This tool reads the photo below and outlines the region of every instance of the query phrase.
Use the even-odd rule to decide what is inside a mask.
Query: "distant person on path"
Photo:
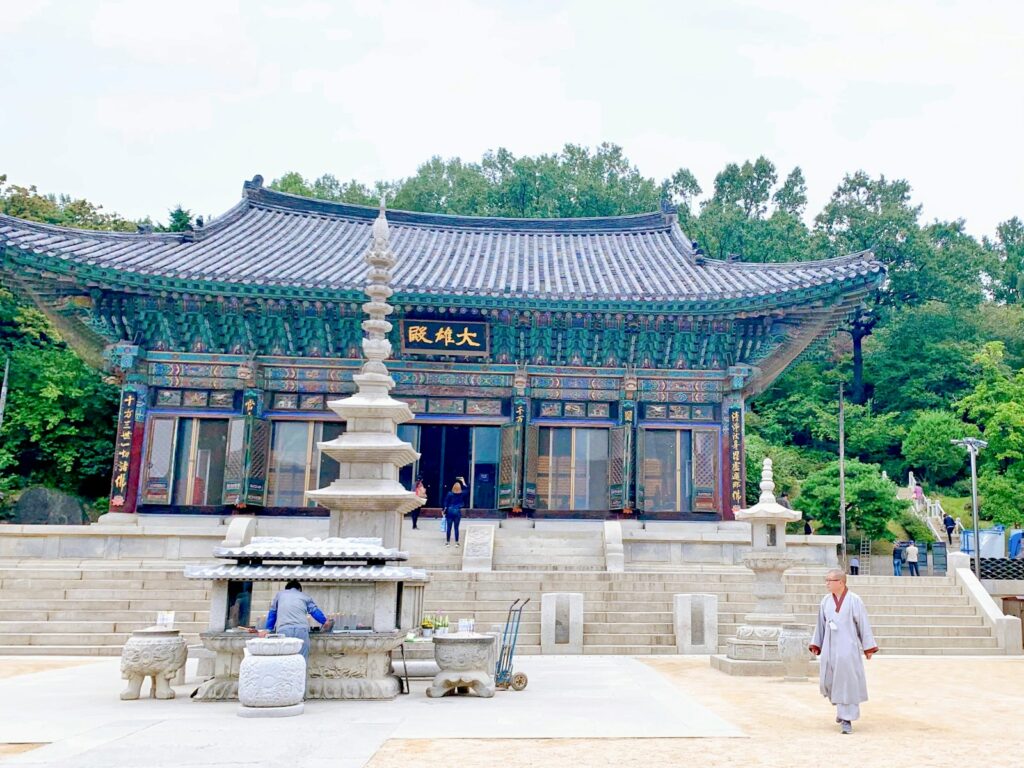
[[[910,576],[919,576],[918,563],[919,550],[914,542],[911,542],[906,549],[906,555],[909,573]]]
[[[852,575],[859,575],[859,569],[860,563],[858,557],[855,556],[850,559],[849,563],[850,573]]]
[[[299,580],[289,580],[286,585],[285,589],[277,593],[273,599],[267,618],[266,630],[283,636],[301,639],[303,643],[301,653],[308,662],[309,644],[309,627],[307,615],[311,616],[320,624],[328,628],[328,620],[310,597],[303,592]]]
[[[820,657],[820,691],[836,708],[836,722],[840,724],[842,734],[852,734],[852,721],[859,719],[859,704],[868,700],[865,671],[861,653],[869,660],[878,650],[861,597],[847,590],[846,575],[834,568],[826,574],[826,583],[829,593],[821,602],[813,639],[809,648],[812,654]]]
[[[787,509],[792,509],[787,493],[783,492],[777,499],[777,503]]]
[[[422,480],[422,476],[418,476],[414,488],[414,494],[421,499],[426,500],[427,496],[427,490]],[[414,530],[418,528],[418,519],[420,511],[422,507],[417,507],[410,512],[412,523],[412,527]]]
[[[464,478],[459,477],[446,496],[443,507],[446,524],[446,546],[450,545],[453,530],[455,537],[455,544],[459,547],[459,527],[461,520],[462,511],[465,506],[465,493],[463,489]]]
[[[956,526],[956,522],[950,514],[946,513],[943,518],[943,524],[946,530],[948,539],[948,543],[951,547],[952,541],[952,534]]]
[[[813,535],[813,529],[811,525],[811,519],[805,519],[804,524],[804,535]]]
[[[902,570],[902,560],[904,552],[897,542],[894,546],[892,554],[894,576],[901,576]]]

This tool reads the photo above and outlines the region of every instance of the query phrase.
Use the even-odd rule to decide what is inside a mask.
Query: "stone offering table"
[[[241,631],[212,631],[200,633],[200,638],[205,648],[215,654],[214,665],[214,677],[201,685],[193,696],[196,701],[222,701],[238,699],[239,672],[247,641],[255,637],[252,633]]]
[[[122,678],[128,680],[128,686],[120,695],[121,700],[138,700],[144,677],[152,678],[151,696],[160,699],[172,699],[176,696],[169,683],[184,665],[187,658],[187,645],[178,630],[161,627],[153,627],[133,632],[122,650],[121,663]]]
[[[401,645],[405,637],[405,631],[386,632],[359,632],[315,633],[311,635],[307,691],[308,698],[325,699],[393,699],[401,690],[401,680],[391,673],[390,652]]]
[[[246,643],[247,654],[241,663],[239,671],[238,696],[240,704],[238,715],[244,717],[284,717],[302,714],[304,707],[303,701],[306,687],[306,663],[301,654],[303,641],[296,638],[269,637],[249,639]]]
[[[434,637],[434,652],[440,671],[434,676],[432,684],[426,692],[429,697],[441,697],[451,693],[466,692],[470,690],[480,697],[489,698],[494,696],[495,688],[493,676],[492,655],[495,635],[470,632],[462,632]]]

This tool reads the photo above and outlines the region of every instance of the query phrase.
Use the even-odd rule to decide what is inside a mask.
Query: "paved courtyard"
[[[518,667],[531,676],[526,691],[501,693],[489,701],[466,698],[426,699],[423,683],[414,683],[413,694],[391,703],[308,701],[305,716],[263,721],[236,717],[236,704],[197,703],[186,698],[193,686],[179,687],[177,700],[121,702],[118,660],[0,659],[0,763],[71,768],[266,766],[294,765],[309,768],[382,768],[439,763],[470,767],[562,766],[756,765],[781,767],[808,763],[813,756],[838,764],[870,768],[920,762],[933,766],[1021,766],[1019,713],[1024,691],[1024,658],[877,657],[868,664],[871,696],[853,737],[841,737],[815,684],[728,677],[710,669],[706,657],[523,657]]]

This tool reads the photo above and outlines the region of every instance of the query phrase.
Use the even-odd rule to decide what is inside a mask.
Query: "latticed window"
[[[537,457],[537,510],[607,510],[609,503],[609,434],[607,429],[564,427],[542,427],[539,431],[539,441]]]

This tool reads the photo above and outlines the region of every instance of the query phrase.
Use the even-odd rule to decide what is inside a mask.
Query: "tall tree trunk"
[[[854,323],[851,332],[853,352],[853,378],[851,392],[851,402],[860,405],[866,401],[863,377],[863,352],[862,345],[863,339],[868,333],[860,323]]]

